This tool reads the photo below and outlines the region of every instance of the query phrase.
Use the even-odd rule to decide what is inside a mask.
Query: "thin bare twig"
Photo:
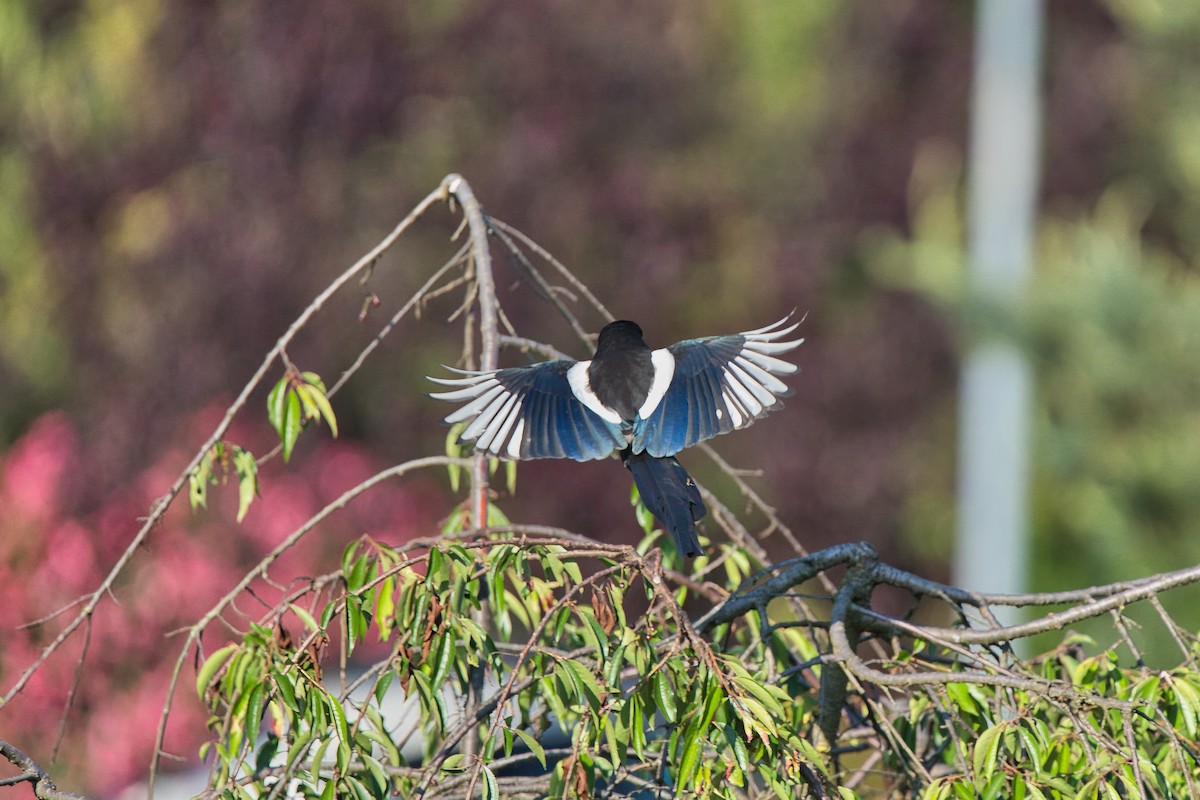
[[[611,322],[616,318],[571,271],[551,254],[523,233],[499,220],[492,218],[493,227],[503,231],[523,244],[557,270],[568,283],[597,310],[606,321]],[[590,344],[591,340],[586,335],[582,337],[584,342]]]

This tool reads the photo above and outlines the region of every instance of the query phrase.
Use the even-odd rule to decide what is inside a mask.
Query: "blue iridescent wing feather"
[[[656,457],[666,457],[720,434],[748,426],[756,419],[780,407],[779,399],[792,391],[776,377],[794,374],[799,368],[775,356],[797,347],[804,340],[776,341],[795,330],[799,323],[786,326],[788,317],[770,326],[734,335],[685,340],[667,348],[675,359],[674,374],[667,390],[655,408],[636,421],[632,445],[634,452],[647,452]]]
[[[467,422],[462,439],[495,456],[507,459],[566,458],[581,461],[603,458],[626,445],[620,426],[606,421],[582,404],[574,395],[566,373],[576,362],[567,359],[521,367],[482,372],[456,370],[463,378],[430,379],[451,389],[430,394],[433,398],[467,403],[444,419],[449,423]]]

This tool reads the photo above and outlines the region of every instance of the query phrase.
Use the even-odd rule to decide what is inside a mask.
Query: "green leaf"
[[[506,479],[506,486],[508,494],[512,495],[516,493],[517,473],[517,461],[505,461]]]
[[[207,502],[207,481],[199,477],[197,468],[189,476],[189,499],[191,509],[194,513],[197,509],[206,508]]]
[[[218,649],[206,659],[198,672],[196,685],[198,694],[202,699],[205,692],[216,674],[239,648],[239,644],[231,643]]]
[[[725,696],[719,681],[712,680],[706,700],[702,722],[702,727],[707,728],[711,723],[715,717]]]
[[[519,728],[510,728],[511,732],[516,734],[524,743],[529,750],[538,760],[544,769],[547,765],[545,752],[543,747],[536,737],[527,731]]]
[[[1197,731],[1197,715],[1200,708],[1200,693],[1183,679],[1172,676],[1169,683],[1175,694],[1176,702],[1183,717],[1184,729],[1189,739],[1195,739]]]
[[[355,593],[359,592],[368,582],[370,565],[369,554],[365,554],[355,560],[352,564],[348,574],[345,577],[348,592]]]
[[[635,484],[631,489],[630,499],[635,511],[635,518],[637,522],[647,536],[655,529],[656,521],[645,505],[641,500],[640,495]]]
[[[377,792],[370,792],[368,796],[386,796],[389,781],[382,764],[368,753],[362,751],[359,756],[370,772],[379,791]]]
[[[435,646],[436,650],[432,680],[432,684],[435,689],[441,686],[452,668],[457,651],[455,639],[455,634],[453,630],[445,630]]]
[[[286,413],[286,400],[288,392],[289,379],[285,376],[278,381],[270,392],[268,399],[268,420],[282,440],[284,436]]]
[[[316,388],[323,394],[328,394],[324,383],[317,373],[310,371],[305,371],[301,373],[301,378],[308,384]]]
[[[979,736],[975,744],[973,756],[973,767],[976,774],[976,786],[986,784],[991,778],[995,771],[998,759],[998,751],[1002,736],[1008,727],[1008,723],[1002,722],[987,729]]]
[[[372,791],[359,776],[352,774],[346,776],[341,780],[351,790],[348,796],[356,800],[376,800],[379,798],[386,797],[386,793],[380,794]],[[347,796],[347,792],[343,791],[341,796]]]
[[[584,645],[596,650],[602,662],[608,657],[608,638],[599,624],[590,608],[583,607],[577,610],[578,616],[582,618],[584,624],[579,626],[579,634],[584,641]]]
[[[373,691],[374,697],[377,704],[382,704],[384,696],[390,687],[396,677],[396,673],[394,669],[390,669],[380,674]]]
[[[497,504],[493,502],[489,502],[487,506],[487,516],[486,525],[489,527],[506,527],[510,525],[510,521]]]
[[[409,673],[411,677],[410,688],[415,690],[423,712],[422,718],[426,720],[433,719],[437,724],[439,730],[444,729],[446,722],[441,692],[435,690],[431,688],[428,677],[422,672],[418,670],[414,670]]]
[[[193,513],[198,508],[206,508],[207,500],[207,491],[211,478],[212,465],[214,458],[214,451],[210,450],[200,461],[189,476],[189,499]]]
[[[318,740],[315,749],[313,750],[311,762],[313,769],[314,777],[317,773],[317,769],[325,762],[325,753],[329,745],[332,740],[327,737]],[[323,705],[316,703],[313,708],[323,708]],[[324,734],[328,731],[322,730],[321,733]]]
[[[400,754],[395,742],[388,736],[383,734],[376,730],[368,730],[363,734],[367,739],[381,747],[386,753],[388,761],[394,766],[405,766],[405,763]],[[381,721],[377,727],[383,728]]]
[[[494,774],[490,768],[485,765],[482,768],[484,780],[482,795],[483,800],[497,800],[500,796],[496,779]]]
[[[308,610],[292,602],[289,607],[301,620],[310,630],[315,632],[321,629],[315,619]]]
[[[239,506],[236,521],[242,522],[254,498],[258,496],[257,463],[252,453],[239,447],[235,448],[234,461],[235,470],[239,477]]]
[[[313,399],[319,409],[321,417],[329,427],[332,435],[336,438],[339,434],[338,429],[337,420],[329,400],[323,389],[313,391]]]
[[[701,730],[699,726],[692,725],[684,738],[683,751],[678,776],[678,790],[692,783],[700,760],[701,750]]]
[[[571,698],[565,693],[567,688],[562,681],[563,676],[558,671],[556,666],[554,674],[555,679],[547,676],[540,679],[541,696],[549,707],[552,714],[560,720],[565,721],[572,717],[571,712],[567,709],[565,701]]]
[[[281,435],[283,450],[282,454],[285,462],[289,460],[303,423],[300,400],[295,391],[289,390],[286,394],[286,406],[283,415],[283,423]]]
[[[259,729],[262,719],[265,702],[266,690],[266,684],[258,683],[250,694],[245,706],[246,740],[249,746],[253,747],[257,741]]]
[[[628,745],[640,759],[644,760],[646,744],[644,710],[644,702],[640,693],[634,693],[627,698],[619,716],[620,722],[627,732],[628,738]]]
[[[1035,800],[1048,800],[1046,796],[1036,784],[1027,782],[1025,785],[1029,796]]]
[[[324,698],[328,709],[332,717],[339,742],[339,767],[344,770],[342,750],[346,751],[345,758],[348,762],[349,748],[351,743],[348,725],[343,708],[336,698],[326,695]]]
[[[579,693],[590,708],[595,712],[599,709],[605,695],[592,673],[580,662],[573,660],[567,660],[560,663],[570,672]]]
[[[1024,725],[1018,724],[1015,728],[1017,736],[1021,743],[1025,754],[1025,762],[1031,770],[1034,778],[1039,777],[1041,770],[1041,765],[1045,759],[1045,751],[1035,735]]]
[[[466,770],[469,764],[469,760],[466,755],[459,753],[454,753],[447,757],[443,762],[440,769],[445,772],[456,773],[460,773]]]
[[[726,659],[723,663],[732,668],[734,683],[740,688],[754,697],[769,711],[774,715],[783,716],[783,708],[781,704],[779,695],[770,690],[779,688],[760,683],[749,674],[741,665],[734,661]]]
[[[980,707],[978,703],[972,695],[971,685],[964,683],[947,683],[945,689],[953,704],[961,711],[968,714],[976,715],[980,715]]]
[[[675,692],[663,670],[659,670],[651,677],[651,684],[654,695],[654,700],[657,710],[661,713],[668,724],[675,724],[678,718],[677,699]]]
[[[470,514],[464,507],[460,506],[449,516],[441,531],[442,535],[447,535],[465,530],[470,524]]]
[[[292,390],[299,399],[303,415],[305,421],[319,419],[319,411],[315,399],[315,392],[311,386],[303,383],[298,383],[292,386]]]
[[[756,698],[745,696],[735,699],[735,705],[745,712],[740,717],[748,735],[755,733],[765,737],[773,737],[779,735],[775,717]]]
[[[439,547],[435,547],[430,550],[427,558],[426,577],[426,582],[432,586],[436,586],[447,580],[449,576],[449,571],[445,552]]]
[[[396,582],[394,578],[389,578],[381,581],[377,586],[374,613],[376,624],[379,629],[381,639],[386,639],[395,623],[395,602],[394,597]]]
[[[749,753],[745,741],[737,732],[733,726],[728,724],[723,727],[723,732],[726,742],[730,745],[734,755],[735,760],[740,770],[744,772],[750,772],[749,760],[750,762]]]
[[[920,796],[920,800],[944,800],[950,794],[950,786],[945,778],[938,778],[926,786]]]
[[[284,705],[291,711],[302,712],[303,710],[299,705],[296,694],[296,688],[294,683],[289,675],[282,671],[272,670],[271,677],[275,686]]]
[[[448,429],[445,442],[445,454],[452,458],[457,458],[462,456],[463,447],[459,440],[459,436],[466,427],[466,423],[456,423]],[[448,464],[447,467],[450,487],[455,494],[459,491],[462,468],[455,464]]]

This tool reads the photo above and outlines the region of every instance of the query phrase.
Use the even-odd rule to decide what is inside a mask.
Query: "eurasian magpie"
[[[690,558],[701,553],[695,525],[707,512],[696,485],[674,454],[711,437],[750,425],[756,419],[781,406],[779,399],[792,391],[775,376],[795,374],[799,367],[775,357],[800,345],[805,340],[777,341],[798,328],[798,322],[785,327],[791,315],[772,325],[738,334],[685,340],[663,349],[650,349],[638,324],[626,320],[611,322],[601,330],[591,361],[556,360],[491,371],[451,370],[465,377],[429,380],[455,388],[429,395],[442,401],[470,401],[444,419],[448,423],[469,422],[460,437],[478,450],[505,459],[569,458],[578,461],[598,459],[619,451],[647,508],[670,530],[680,553]]]

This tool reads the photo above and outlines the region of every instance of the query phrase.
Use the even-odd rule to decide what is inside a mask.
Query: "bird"
[[[610,322],[599,332],[594,355],[588,360],[557,359],[524,366],[482,371],[445,368],[460,377],[427,379],[449,389],[428,394],[435,399],[464,404],[443,419],[447,424],[467,423],[459,439],[487,455],[507,460],[562,458],[583,462],[618,453],[633,479],[644,505],[673,536],[677,551],[688,559],[703,554],[695,525],[708,513],[696,484],[675,456],[682,450],[723,433],[741,429],[782,406],[780,399],[793,392],[778,376],[794,375],[799,367],[777,356],[797,348],[805,339],[782,340],[800,326],[790,314],[772,325],[736,334],[689,339],[656,350],[646,344],[641,326],[627,319]]]

